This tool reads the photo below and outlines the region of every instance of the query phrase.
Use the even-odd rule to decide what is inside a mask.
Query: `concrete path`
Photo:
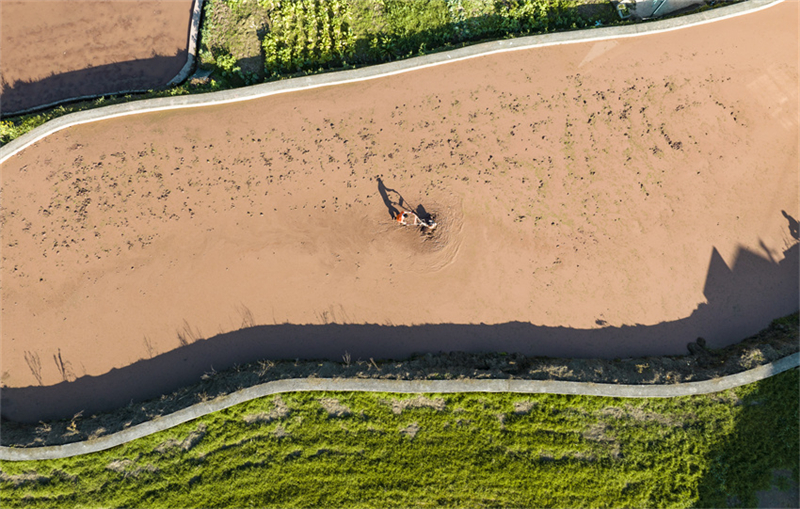
[[[0,148],[0,164],[37,141],[49,135],[71,126],[130,115],[151,112],[240,102],[273,95],[380,78],[430,67],[498,53],[555,45],[578,43],[640,36],[671,31],[726,19],[754,12],[779,4],[785,0],[748,0],[743,2],[686,16],[646,23],[538,35],[478,44],[451,51],[437,53],[369,67],[297,78],[205,94],[149,99],[78,112],[54,119],[16,139]],[[192,24],[193,30],[196,25],[193,18]]]
[[[19,461],[58,459],[102,451],[165,430],[206,415],[258,398],[279,393],[313,391],[383,392],[402,393],[445,393],[478,392],[538,394],[557,394],[637,398],[664,398],[714,393],[752,383],[800,366],[800,353],[795,353],[777,361],[740,373],[706,381],[664,385],[625,385],[539,380],[498,379],[432,380],[332,379],[311,378],[278,380],[251,387],[211,401],[200,403],[152,421],[146,422],[116,433],[93,440],[57,446],[30,448],[18,448],[0,447],[0,460]]]
[[[173,79],[168,82],[166,86],[169,87],[180,84],[188,78],[194,67],[197,51],[199,35],[200,22],[204,0],[195,0],[190,25],[190,30],[188,44],[188,50],[187,61],[181,70]]]

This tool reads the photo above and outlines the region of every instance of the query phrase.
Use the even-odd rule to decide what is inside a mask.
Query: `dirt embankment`
[[[797,314],[790,317],[774,321],[769,328],[739,343],[720,350],[708,350],[701,341],[688,344],[690,355],[670,357],[652,357],[608,360],[600,359],[564,359],[536,358],[504,353],[472,354],[460,352],[421,355],[405,361],[392,361],[352,358],[346,355],[339,362],[321,361],[259,361],[222,372],[209,372],[203,375],[202,381],[156,399],[93,415],[85,412],[65,420],[27,424],[11,422],[3,422],[2,446],[32,447],[63,444],[95,438],[180,410],[193,404],[223,396],[244,388],[274,380],[293,378],[366,378],[412,380],[471,379],[515,379],[571,381],[618,384],[671,384],[707,380],[744,371],[780,359],[800,350]]]

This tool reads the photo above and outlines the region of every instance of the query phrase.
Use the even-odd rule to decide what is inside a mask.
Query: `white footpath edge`
[[[199,34],[200,21],[204,0],[194,0],[194,3],[190,27],[187,61],[179,73],[165,85],[168,87],[179,84],[188,78],[193,68],[196,57]]]
[[[373,66],[296,78],[210,93],[148,99],[77,112],[53,119],[0,148],[0,164],[36,142],[58,131],[77,125],[130,115],[175,109],[216,105],[245,101],[284,93],[376,79],[459,61],[506,52],[557,45],[598,41],[663,33],[727,19],[759,11],[778,4],[785,0],[746,0],[739,3],[690,15],[652,22],[545,34],[495,41]],[[193,18],[192,31],[196,27]],[[192,41],[198,36],[195,32]]]
[[[27,448],[0,447],[0,460],[11,461],[23,461],[57,459],[99,452],[179,425],[203,416],[255,399],[274,394],[307,391],[387,392],[392,393],[457,393],[474,392],[582,395],[612,397],[643,398],[667,398],[714,393],[752,383],[800,366],[800,351],[768,364],[736,374],[704,381],[664,385],[627,385],[561,381],[506,379],[414,380],[356,379],[352,378],[309,378],[277,380],[240,390],[207,402],[200,403],[173,413],[97,439],[55,446]]]

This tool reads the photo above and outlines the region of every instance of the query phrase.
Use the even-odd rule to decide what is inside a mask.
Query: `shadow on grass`
[[[734,430],[720,448],[711,452],[710,469],[700,482],[698,507],[718,508],[723,507],[757,507],[756,491],[769,489],[774,469],[790,469],[795,480],[800,476],[800,443],[798,439],[800,435],[800,411],[798,403],[800,399],[800,371],[796,368],[777,376],[767,379],[754,386],[753,390],[742,399]],[[800,500],[794,499],[794,505],[786,507],[800,507]]]

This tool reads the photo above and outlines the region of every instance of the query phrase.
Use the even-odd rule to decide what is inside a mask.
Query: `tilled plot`
[[[797,307],[797,236],[797,3],[788,2],[754,14],[664,34],[504,53],[360,83],[283,95],[231,105],[133,116],[70,128],[38,142],[3,164],[3,381],[7,386],[48,385],[125,367],[121,374],[175,382],[258,357],[400,357],[414,351],[497,350],[537,355],[620,357],[680,353],[700,335],[713,347],[736,342]],[[392,222],[389,209],[403,206],[432,213],[440,225],[431,236]]]
[[[135,90],[140,91],[163,86],[177,75],[187,61],[187,49],[193,0],[110,1],[106,0],[74,1],[4,1],[0,9],[2,19],[0,65],[3,69],[2,86],[2,111],[4,115],[74,98]]]

